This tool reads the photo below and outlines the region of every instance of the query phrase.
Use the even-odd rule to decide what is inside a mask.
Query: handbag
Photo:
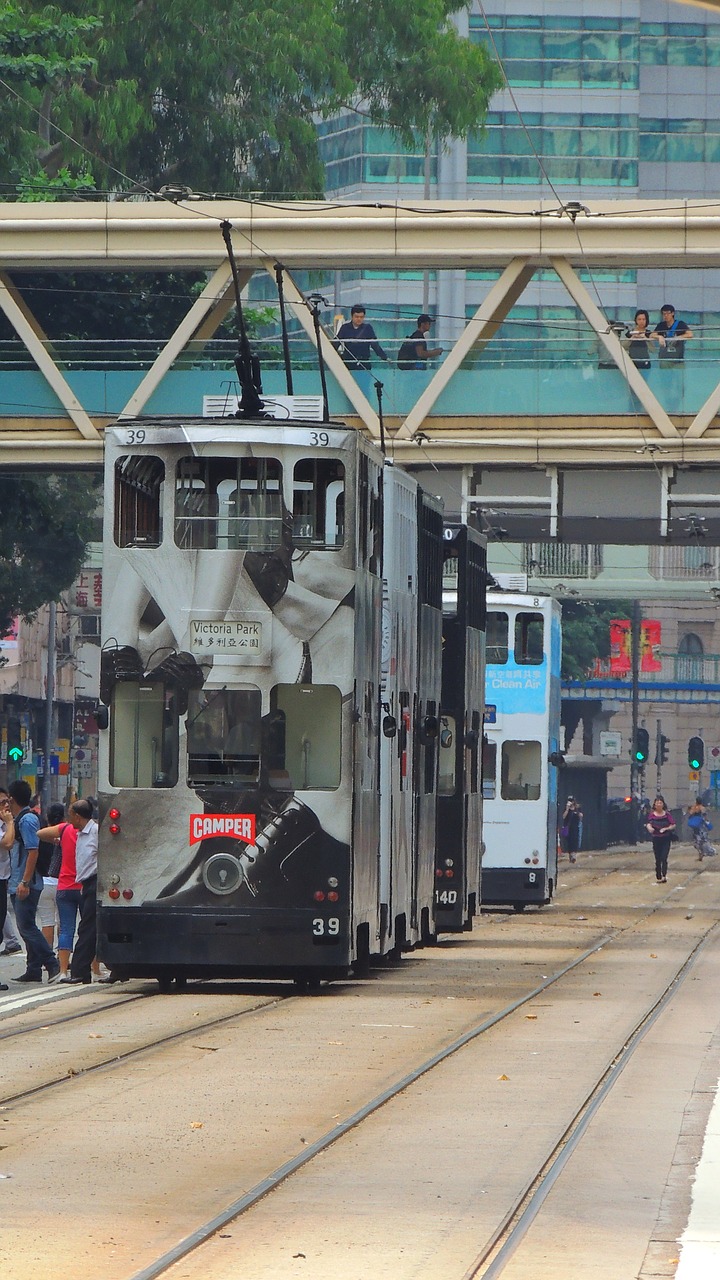
[[[63,832],[68,824],[64,824],[61,829],[60,836],[54,843],[47,874],[49,878],[58,879],[62,864],[62,851],[61,840]]]

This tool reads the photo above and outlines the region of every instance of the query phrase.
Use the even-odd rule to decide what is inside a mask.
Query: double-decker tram
[[[444,530],[442,687],[439,744],[439,770],[435,875],[435,909],[437,932],[452,932],[472,929],[472,920],[480,904],[482,824],[481,752],[485,687],[486,539],[467,525],[446,525]]]
[[[519,911],[529,904],[542,905],[552,900],[557,875],[557,766],[560,728],[560,684],[561,640],[560,605],[551,598],[490,591],[487,596],[486,663],[486,696],[483,759],[483,831],[485,847],[482,877],[482,905],[510,905]]]
[[[101,733],[98,952],[116,977],[155,976],[163,986],[194,976],[277,976],[303,981],[342,976],[379,953],[431,936],[439,727],[442,529],[441,509],[408,478],[394,480],[379,450],[344,424],[240,419],[145,419],[119,424],[106,432],[106,503],[101,678],[105,731]],[[381,756],[385,794],[380,805]]]

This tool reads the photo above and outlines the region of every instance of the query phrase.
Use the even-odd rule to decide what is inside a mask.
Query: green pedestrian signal
[[[20,763],[24,758],[24,749],[20,746],[13,746],[8,749],[8,755],[11,760],[16,763]]]

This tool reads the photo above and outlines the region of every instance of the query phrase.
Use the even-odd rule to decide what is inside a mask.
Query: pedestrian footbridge
[[[263,204],[188,199],[184,201],[0,204],[0,304],[15,337],[0,345],[0,466],[99,466],[107,424],[145,414],[201,414],[209,402],[231,405],[236,392],[233,345],[214,336],[235,301],[221,223],[229,221],[241,284],[284,268],[285,299],[294,315],[292,394],[316,399],[322,394],[313,316],[295,278],[299,272],[473,272],[488,280],[486,294],[474,313],[461,323],[435,369],[406,372],[390,361],[368,373],[350,374],[332,345],[332,308],[319,338],[327,374],[329,408],[378,440],[383,432],[400,462],[451,469],[462,477],[463,505],[506,496],[514,537],[558,537],[586,537],[583,521],[592,518],[596,541],[608,539],[579,476],[590,467],[606,477],[598,487],[614,523],[623,512],[645,524],[646,541],[680,535],[696,519],[720,543],[720,331],[696,332],[683,360],[635,367],[614,317],[602,308],[594,281],[597,273],[635,269],[704,271],[720,267],[720,204],[697,201],[573,204],[498,201],[491,211],[472,203],[371,206],[321,203]],[[208,281],[182,321],[163,342],[77,343],[42,331],[28,298],[14,284],[19,272],[120,272],[203,271]],[[503,323],[537,276],[553,279],[576,310],[578,324],[538,337]],[[289,390],[277,339],[260,347],[265,394],[282,396]],[[627,537],[617,523],[611,542]]]

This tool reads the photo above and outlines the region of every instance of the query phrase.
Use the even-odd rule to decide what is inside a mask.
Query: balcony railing
[[[660,663],[660,670],[638,672],[640,684],[666,683],[697,686],[720,686],[720,655],[714,654],[693,655],[674,653],[660,653],[657,658]],[[618,673],[611,669],[610,659],[598,659],[587,679],[588,683],[595,681],[615,681],[629,685],[633,679],[630,671]]]

